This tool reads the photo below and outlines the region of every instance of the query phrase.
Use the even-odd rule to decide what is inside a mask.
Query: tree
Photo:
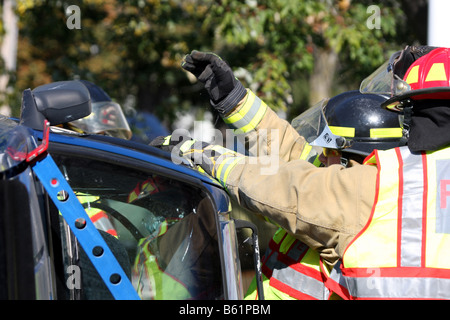
[[[180,68],[182,57],[193,49],[215,52],[229,62],[242,82],[253,90],[275,109],[285,111],[291,117],[299,113],[320,97],[353,88],[388,56],[389,49],[399,49],[398,30],[403,30],[403,14],[398,1],[378,1],[380,28],[367,25],[372,13],[367,11],[371,2],[360,0],[258,0],[237,1],[233,0],[210,1],[204,0],[165,1],[155,0],[87,0],[81,1],[19,0],[18,13],[20,20],[20,37],[17,74],[15,85],[17,92],[53,81],[81,78],[95,82],[121,103],[126,105],[129,97],[135,97],[137,109],[150,111],[170,124],[179,110],[210,110],[207,95],[202,86]],[[66,25],[67,17],[65,10],[69,5],[79,6],[81,14],[81,29],[69,29]],[[313,95],[320,86],[325,88],[319,96]]]
[[[190,107],[193,101],[185,97],[190,95],[191,89],[183,89],[181,83],[186,83],[186,75],[180,68],[182,57],[190,51],[187,43],[198,48],[203,46],[210,47],[201,39],[212,38],[207,35],[202,37],[201,17],[206,11],[207,7],[201,5],[201,1],[169,1],[161,2],[156,0],[138,1],[109,0],[105,1],[91,0],[57,1],[43,0],[32,2],[25,0],[20,2],[18,10],[20,21],[19,68],[17,74],[16,88],[19,92],[28,87],[32,88],[49,82],[79,78],[89,80],[101,86],[114,98],[123,103],[131,96],[137,97],[137,109],[152,111],[162,118],[173,119],[177,110]],[[70,29],[65,26],[67,18],[65,11],[70,4],[80,7],[81,17],[81,29]]]
[[[314,1],[268,0],[241,4],[235,1],[223,1],[224,8],[217,8],[214,15],[210,15],[209,20],[216,21],[223,15],[218,28],[218,37],[234,50],[237,47],[239,53],[247,51],[251,52],[247,60],[243,60],[243,67],[250,72],[253,88],[270,104],[283,110],[290,106],[290,116],[296,115],[320,98],[329,97],[337,91],[356,88],[362,78],[384,61],[390,49],[398,49],[396,33],[402,12],[396,2],[380,1],[378,8],[379,27],[368,24],[372,13],[368,12],[369,5],[363,1],[342,0],[338,1]],[[308,86],[306,90],[298,86]]]

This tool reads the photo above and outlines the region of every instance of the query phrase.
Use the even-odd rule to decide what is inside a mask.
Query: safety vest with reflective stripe
[[[330,272],[324,264],[319,254],[289,234],[281,228],[279,228],[269,243],[269,246],[262,262],[264,298],[270,300],[305,299],[334,299],[339,297],[345,299],[349,297],[345,282],[340,271],[340,261]],[[316,151],[308,144],[306,144],[299,159],[308,161],[317,166],[321,165]],[[258,299],[257,291],[256,279],[254,278],[246,294],[246,299]],[[278,226],[278,224],[265,217],[265,220]]]
[[[108,215],[102,210],[98,208],[95,208],[95,203],[92,208],[89,204],[97,202],[101,198],[99,197],[86,194],[82,193],[77,193],[76,195],[82,205],[86,206],[85,210],[88,215],[96,228],[100,230],[104,231],[112,235],[117,238],[118,236],[117,232],[115,228]]]
[[[341,265],[342,261],[338,260],[337,262],[331,270],[330,272],[323,262],[321,257],[319,261],[324,283],[325,287],[330,291],[330,296],[329,299],[342,299],[349,300],[350,298],[346,280],[342,274]],[[331,294],[334,294],[333,297]]]
[[[450,182],[450,148],[432,152],[412,154],[406,146],[385,151],[374,151],[373,155],[365,162],[377,164],[378,170],[376,197],[369,222],[344,251],[342,268],[352,299],[450,299],[450,257],[448,253],[450,249],[450,208],[448,203],[450,190],[447,186]]]
[[[152,237],[144,238],[139,241],[138,248],[138,252],[133,266],[132,275],[132,282],[141,299],[170,300],[179,300],[192,298],[186,286],[174,277],[166,272],[160,267],[158,259],[158,253],[152,249],[157,238],[163,236],[167,231],[170,225],[179,221],[178,217],[171,219],[167,219],[161,224],[157,233]]]
[[[338,288],[342,282],[340,279],[339,269],[330,273],[323,264],[319,254],[297,239],[290,235],[284,230],[280,228],[275,234],[269,243],[267,251],[262,261],[263,285],[265,298],[271,300],[285,299],[312,300],[323,300],[330,299],[334,290],[340,293],[346,292],[346,288]],[[257,299],[256,284],[254,281],[247,292],[246,299]],[[333,291],[328,289],[328,283],[333,289]]]

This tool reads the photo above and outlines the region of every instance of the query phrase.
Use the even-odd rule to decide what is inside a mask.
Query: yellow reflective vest
[[[154,243],[157,238],[165,235],[170,224],[180,221],[175,218],[173,219],[166,219],[160,226],[158,231],[154,237],[143,238],[139,241],[138,248],[138,252],[136,256],[132,271],[132,282],[141,299],[170,300],[177,300],[190,299],[191,295],[185,285],[173,276],[167,273],[160,265],[158,259],[158,247],[156,246],[156,252],[153,251]]]
[[[372,156],[366,160],[367,164],[376,164],[378,168],[377,190],[371,216],[367,224],[348,246],[343,255],[342,272],[346,279],[351,297],[355,299],[450,299],[450,293],[450,209],[450,148],[431,152],[412,154],[406,146],[385,151],[375,151]]]
[[[334,299],[338,297],[345,298],[349,297],[345,282],[340,271],[340,262],[330,272],[323,263],[322,259],[318,253],[280,228],[277,231],[269,243],[269,247],[262,261],[263,285],[265,299],[272,300],[285,300],[289,299],[306,300],[323,300]],[[247,292],[246,299],[257,299],[256,283],[254,279]],[[338,294],[333,296],[334,293]]]
[[[86,206],[85,210],[91,220],[96,228],[106,232],[117,238],[118,236],[117,232],[107,213],[101,209],[95,207],[95,202],[101,198],[99,196],[95,196],[78,192],[76,195],[82,205]],[[92,208],[90,203],[94,203]]]

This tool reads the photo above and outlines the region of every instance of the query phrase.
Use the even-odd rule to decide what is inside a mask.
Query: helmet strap
[[[348,164],[349,160],[348,158],[341,156],[340,159],[340,163],[342,166],[346,168]]]
[[[399,142],[399,146],[403,146],[408,144],[407,143],[409,138],[410,127],[412,119],[413,110],[413,106],[410,100],[406,100],[408,101],[403,102],[403,112],[404,116],[402,133],[402,137]]]

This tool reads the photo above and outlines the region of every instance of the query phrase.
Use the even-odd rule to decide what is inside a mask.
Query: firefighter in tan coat
[[[398,299],[450,298],[450,261],[445,253],[450,247],[446,200],[447,192],[445,181],[450,174],[447,165],[450,161],[449,138],[441,133],[450,120],[448,113],[450,95],[449,76],[450,49],[444,48],[432,49],[412,60],[412,65],[400,76],[392,62],[378,71],[386,72],[385,76],[373,75],[363,90],[380,89],[379,79],[391,79],[386,87],[395,91],[389,92],[393,97],[384,106],[403,113],[405,118],[404,131],[409,134],[408,146],[384,151],[375,151],[372,157],[367,157],[365,165],[357,165],[346,168],[334,165],[320,169],[304,160],[289,160],[300,156],[308,144],[287,123],[280,119],[257,97],[236,80],[227,64],[213,54],[193,52],[185,58],[184,68],[194,74],[205,86],[211,98],[211,104],[222,114],[225,121],[231,125],[245,119],[252,119],[247,127],[242,128],[243,133],[262,128],[278,128],[279,152],[277,158],[270,154],[254,159],[224,148],[188,141],[181,146],[180,151],[217,179],[242,206],[264,215],[274,221],[289,233],[319,253],[324,262],[332,267],[342,260],[341,267],[351,298],[394,298]],[[324,126],[310,144],[345,149],[347,141]],[[278,160],[275,172],[264,171],[271,162],[267,157]],[[397,57],[399,62],[406,53],[402,51]],[[422,120],[433,119],[432,123]],[[268,141],[275,141],[269,136]]]
[[[240,204],[255,212],[260,212],[320,253],[327,263],[334,265],[342,254],[344,249],[365,224],[369,217],[374,198],[377,169],[371,166],[366,167],[356,166],[346,170],[341,166],[333,166],[325,170],[305,161],[291,161],[300,158],[304,149],[311,147],[306,142],[288,122],[282,119],[251,91],[247,89],[229,72],[227,81],[233,83],[228,85],[232,90],[227,92],[224,86],[206,89],[217,93],[217,98],[211,95],[211,103],[223,116],[224,121],[232,128],[240,129],[238,133],[247,134],[246,140],[254,143],[248,149],[267,148],[259,153],[261,160],[253,162],[238,154],[229,157],[219,165],[215,171],[221,182]],[[209,54],[194,52],[186,57],[183,67],[197,76],[202,83],[207,78],[214,77],[215,72],[229,68],[220,57],[216,63],[211,63]],[[266,143],[259,143],[252,135],[265,136]],[[275,172],[269,172],[272,161],[279,161]],[[270,145],[277,144],[277,155],[271,154]],[[247,126],[240,125],[240,121],[248,122]],[[258,132],[261,128],[265,131],[263,135]],[[274,142],[273,133],[279,138]],[[229,108],[221,109],[224,104]],[[269,174],[260,174],[266,170]],[[327,206],[323,208],[326,200]]]
[[[343,150],[329,148],[323,149],[316,146],[313,148],[307,145],[300,157],[292,160],[307,159],[315,165],[320,166],[340,165],[347,168],[356,165],[362,164],[364,159],[375,149],[385,150],[399,146],[403,143],[401,121],[399,115],[379,107],[388,98],[384,95],[368,94],[363,94],[356,90],[340,93],[330,99],[324,99],[303,113],[292,120],[291,124],[298,133],[302,136],[311,138],[317,130],[318,117],[323,116],[333,134],[338,135],[353,143]],[[332,269],[326,268],[319,254],[281,228],[279,228],[269,243],[268,248],[262,260],[262,268],[265,299],[277,299],[326,300],[344,298],[348,298],[348,291],[340,273],[339,264]],[[254,299],[258,298],[255,278],[247,292],[246,299]]]

